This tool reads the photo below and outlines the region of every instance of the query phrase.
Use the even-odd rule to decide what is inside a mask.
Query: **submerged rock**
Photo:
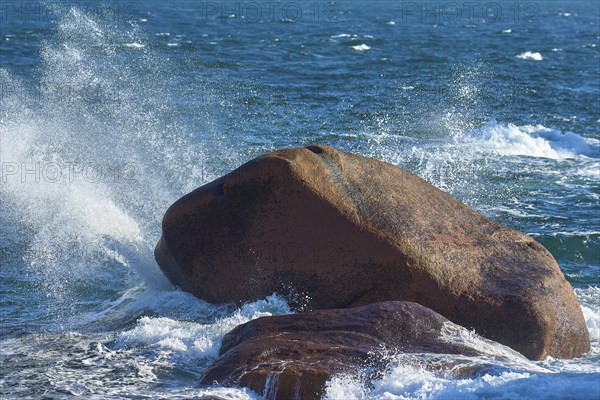
[[[442,332],[448,320],[431,310],[415,303],[397,301],[376,303],[356,308],[313,311],[298,314],[272,317],[262,317],[239,326],[224,337],[220,351],[220,357],[206,370],[201,378],[201,384],[235,385],[248,387],[268,399],[320,399],[326,382],[334,373],[355,373],[367,367],[376,373],[386,367],[381,352],[462,354],[471,356],[480,355],[477,351],[463,344],[454,343],[443,336]]]
[[[581,309],[572,290],[551,254],[531,237],[484,217],[458,200],[407,171],[384,162],[322,146],[274,151],[250,161],[229,174],[197,189],[174,203],[166,213],[163,222],[163,234],[155,250],[156,259],[167,277],[178,287],[210,302],[222,303],[254,301],[275,292],[284,293],[291,290],[309,300],[307,306],[313,309],[349,307],[390,300],[414,301],[432,309],[454,322],[476,331],[483,336],[509,346],[532,359],[576,357],[589,350],[589,338]]]

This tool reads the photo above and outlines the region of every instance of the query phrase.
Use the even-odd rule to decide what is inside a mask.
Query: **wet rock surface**
[[[170,207],[163,220],[163,233],[154,254],[163,271],[176,286],[210,302],[239,304],[263,298],[274,292],[285,293],[290,290],[308,299],[310,309],[342,308],[392,300],[413,301],[432,309],[447,318],[488,338],[509,346],[532,359],[576,357],[589,350],[589,338],[582,313],[573,291],[551,254],[531,237],[487,218],[413,174],[395,166],[363,156],[342,152],[324,145],[272,152],[252,160],[231,173],[184,196]]]
[[[224,337],[220,351],[220,357],[203,373],[201,384],[212,384],[246,386],[269,399],[318,399],[323,393],[325,383],[335,373],[353,373],[366,368],[376,372],[386,367],[381,352],[461,354],[471,356],[480,354],[473,348],[447,340],[441,333],[448,320],[429,309],[412,302],[391,301],[376,303],[361,307],[313,311],[290,315],[259,318],[237,327]]]

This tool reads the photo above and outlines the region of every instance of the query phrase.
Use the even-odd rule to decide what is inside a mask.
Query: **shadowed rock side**
[[[444,340],[440,334],[447,319],[429,309],[412,302],[383,302],[355,308],[314,311],[292,315],[259,318],[237,327],[224,337],[220,351],[220,356],[204,373],[201,379],[202,384],[238,385],[248,387],[268,399],[320,399],[326,382],[333,374],[357,372],[361,367],[369,366],[372,371],[380,371],[385,367],[380,352],[384,349],[405,353],[431,353],[460,354],[474,356],[479,354],[471,348]]]
[[[549,252],[529,236],[486,218],[451,196],[401,168],[363,156],[345,153],[323,145],[272,152],[250,161],[228,175],[199,188],[174,203],[164,215],[162,236],[154,253],[159,265],[175,285],[207,301],[219,303],[254,301],[276,292],[285,293],[291,290],[310,299],[308,307],[315,309],[348,307],[389,300],[413,301],[435,310],[453,322],[475,330],[483,336],[509,346],[532,359],[576,357],[589,350],[589,338],[582,312],[572,289]]]

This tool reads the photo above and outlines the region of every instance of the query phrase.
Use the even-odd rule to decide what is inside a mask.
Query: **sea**
[[[295,313],[283,292],[238,307],[211,304],[173,287],[163,276],[153,257],[165,209],[182,195],[273,149],[322,144],[380,159],[413,172],[488,217],[531,235],[553,254],[580,301],[591,339],[591,351],[579,359],[530,361],[500,345],[476,340],[474,333],[450,335],[448,340],[464,340],[485,352],[485,356],[421,355],[382,354],[389,367],[371,381],[359,372],[333,376],[326,385],[323,399],[599,399],[600,387],[600,1],[381,1],[377,0],[213,1],[53,1],[1,0],[0,9],[0,397],[4,399],[144,399],[149,398],[260,399],[262,395],[245,388],[199,385],[200,374],[217,356],[222,337],[234,327],[257,317]],[[453,368],[431,368],[429,357]]]

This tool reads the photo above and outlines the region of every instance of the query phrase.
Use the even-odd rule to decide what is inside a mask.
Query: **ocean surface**
[[[327,383],[326,399],[600,399],[600,3],[596,1],[499,1],[495,2],[305,1],[260,2],[190,1],[48,2],[0,1],[0,398],[92,399],[151,398],[259,399],[259,395],[243,388],[201,387],[197,383],[204,368],[217,356],[221,338],[235,326],[260,316],[292,313],[282,293],[239,307],[208,304],[170,286],[153,260],[153,248],[159,238],[161,218],[168,206],[182,195],[261,154],[274,149],[319,143],[381,159],[412,171],[487,216],[529,234],[551,251],[579,298],[592,339],[592,351],[581,359],[531,362],[494,344],[471,343],[486,348],[489,357],[436,356],[461,368],[485,365],[484,373],[469,375],[430,370],[397,354],[386,354],[390,366],[378,380],[366,381],[360,374],[336,376]],[[469,340],[457,335],[450,340]]]

